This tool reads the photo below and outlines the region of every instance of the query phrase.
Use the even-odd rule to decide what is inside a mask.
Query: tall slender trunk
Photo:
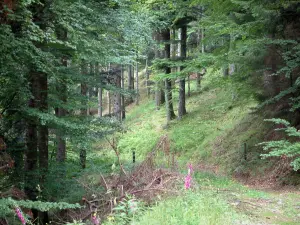
[[[197,46],[200,50],[200,46],[201,48],[202,53],[204,53],[204,45],[203,40],[204,36],[203,31],[203,27],[200,31],[200,28],[197,32]],[[199,91],[201,87],[201,74],[199,70],[196,75],[197,75],[196,80],[196,87],[197,91]]]
[[[168,122],[176,117],[174,111],[173,107],[172,94],[172,80],[168,78],[164,80],[165,84],[165,96],[166,106],[167,118],[167,122]],[[171,50],[170,39],[171,41],[170,31],[171,30],[167,29],[162,33],[163,39],[165,42],[164,55],[165,59],[170,60],[171,56]],[[168,74],[172,73],[171,72],[171,68],[170,67],[166,67],[165,69],[165,73]]]
[[[111,94],[108,90],[107,93],[107,101],[108,113],[109,117],[111,114]]]
[[[41,179],[41,183],[44,183],[45,176],[47,172],[48,168],[48,129],[47,125],[39,124],[38,131],[38,140],[39,160],[39,164]],[[38,92],[39,90],[38,97],[38,107],[41,112],[46,113],[47,113],[48,109],[48,103],[47,99],[48,97],[48,84],[47,75],[43,73],[39,73],[37,77],[38,79],[39,87]]]
[[[129,91],[133,91],[134,89],[134,81],[133,72],[133,68],[131,64],[128,67],[128,87]],[[132,96],[130,96],[129,99],[129,103],[133,103],[134,101]]]
[[[191,95],[190,81],[190,75],[187,76],[188,88],[188,92],[187,90],[188,94],[187,94],[189,98]]]
[[[102,86],[102,81],[101,77],[97,77],[99,78],[99,83],[98,94],[97,92],[98,96],[97,95],[98,99],[98,117],[101,118],[103,114],[103,108],[102,110],[103,104],[103,100],[102,91],[103,93]],[[95,75],[97,76],[101,76],[99,75],[100,73],[100,66],[98,62],[96,65],[95,71]]]
[[[149,78],[148,63],[148,58],[146,58],[145,68],[146,80],[147,95],[148,99],[150,97],[151,91],[149,83]]]
[[[37,195],[37,191],[36,186],[39,183],[38,176],[36,175],[38,167],[38,144],[37,127],[37,123],[35,118],[30,118],[27,123],[26,138],[26,142],[25,159],[24,164],[25,176],[24,185],[25,189],[25,193],[30,200],[36,200]],[[29,101],[28,107],[32,109],[38,108],[36,101],[38,98],[38,94],[37,90],[38,86],[38,80],[36,74],[31,71],[29,80],[30,82],[30,91],[33,97]],[[33,210],[34,218],[38,218],[38,210]]]
[[[165,103],[165,95],[163,89],[163,82],[159,81],[156,81],[155,86],[155,97],[156,109],[159,110],[161,105]],[[159,43],[160,43],[162,38],[161,39],[161,34],[158,30],[155,34],[154,39]],[[155,58],[157,59],[163,57],[160,55],[162,55],[159,49],[157,47],[155,50]]]
[[[204,31],[205,33],[204,28],[201,28],[201,52],[204,53],[205,52],[204,37]]]
[[[38,130],[38,140],[39,158],[39,162],[40,180],[39,185],[42,192],[45,188],[45,180],[47,175],[48,169],[48,127],[45,125],[39,125]],[[49,213],[40,211],[39,210],[38,215],[39,224],[48,224],[49,220],[48,215],[48,214]],[[43,106],[47,107],[47,103]]]
[[[185,78],[181,78],[179,82],[179,95],[178,114],[178,118],[180,119],[188,112],[186,112],[185,93]],[[180,55],[182,60],[185,60],[187,55],[187,27],[186,25],[181,28],[181,38]],[[180,68],[181,72],[184,68],[182,65]]]
[[[86,96],[87,98],[88,87],[86,83],[84,82],[82,82],[81,85],[81,94],[83,98],[81,109],[81,116],[83,116],[83,117],[88,115],[88,112],[87,107],[88,109],[87,103]],[[82,146],[80,150],[80,164],[83,170],[84,169],[86,168],[86,151],[85,146]],[[88,73],[88,66],[86,62],[84,61],[82,61],[82,65],[81,70],[82,76],[86,76]]]
[[[120,92],[116,92],[115,90],[114,95],[114,99],[113,97],[114,103],[114,116],[117,117],[120,121],[121,119],[121,96]],[[121,89],[121,72],[120,74],[116,74],[115,77],[115,85],[117,88]]]
[[[125,98],[124,94],[122,94],[121,99],[121,107],[122,109],[121,118],[123,121],[126,117],[125,106],[126,108],[125,103]],[[124,82],[124,68],[122,64],[121,69],[121,86],[123,93],[124,91],[124,87],[125,89]]]
[[[101,87],[99,88],[98,89],[98,117],[101,118],[103,114],[102,105],[103,105],[102,100],[103,99],[102,92],[103,92]]]
[[[136,63],[136,70],[135,68],[136,72],[136,105],[139,105],[139,80],[138,65],[138,60]]]

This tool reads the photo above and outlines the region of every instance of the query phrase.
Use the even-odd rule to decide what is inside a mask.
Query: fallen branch
[[[106,181],[101,173],[100,174],[100,175],[105,185],[106,191],[110,190],[109,189]]]
[[[118,162],[120,166],[121,170],[127,178],[129,178],[123,167],[122,163],[121,163],[119,154],[116,146],[115,145],[114,140],[113,138],[113,143],[111,143],[108,139],[107,137],[106,139],[107,141],[110,145],[114,151],[118,159]]]

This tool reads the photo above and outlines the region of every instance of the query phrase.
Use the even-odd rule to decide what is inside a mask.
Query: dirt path
[[[251,224],[275,224],[286,225],[288,224],[293,225],[300,224],[300,192],[295,188],[287,187],[279,189],[278,188],[255,186],[248,186],[226,178],[218,173],[218,167],[207,165],[202,163],[194,169],[199,173],[195,175],[198,183],[203,190],[209,189],[216,190],[216,192],[226,199],[229,205],[234,208],[238,212],[247,216],[253,221]],[[250,224],[245,222],[240,224]]]

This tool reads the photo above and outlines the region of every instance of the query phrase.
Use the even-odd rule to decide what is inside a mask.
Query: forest
[[[1,0],[0,5],[0,225],[36,224],[101,225],[159,225],[300,224],[300,12],[300,0],[60,0]]]

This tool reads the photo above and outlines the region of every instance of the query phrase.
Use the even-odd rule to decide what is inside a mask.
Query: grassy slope
[[[175,120],[170,123],[167,129],[163,128],[165,124],[165,109],[156,111],[152,100],[143,100],[140,106],[132,108],[127,118],[126,124],[130,128],[128,132],[121,136],[118,143],[122,158],[126,161],[130,160],[132,150],[137,151],[137,160],[143,160],[145,154],[151,150],[162,135],[167,134],[171,141],[171,150],[175,152],[179,158],[178,162],[183,169],[188,162],[192,162],[196,170],[194,177],[194,191],[184,193],[183,195],[160,202],[150,210],[146,211],[142,216],[133,220],[132,224],[183,224],[297,224],[298,217],[297,204],[293,204],[294,193],[283,196],[277,194],[265,193],[249,189],[226,178],[216,175],[211,172],[203,172],[203,168],[213,169],[220,172],[239,174],[258,174],[263,172],[268,165],[268,161],[259,160],[259,149],[255,146],[261,139],[264,128],[262,117],[251,113],[251,108],[257,104],[250,96],[245,95],[237,96],[234,88],[241,88],[224,81],[223,88],[216,88],[221,84],[215,84],[215,78],[210,80],[204,81],[201,93],[197,93],[192,87],[192,97],[187,99],[187,108],[188,114],[180,121]],[[243,147],[245,142],[247,146],[247,160],[245,160]]]

